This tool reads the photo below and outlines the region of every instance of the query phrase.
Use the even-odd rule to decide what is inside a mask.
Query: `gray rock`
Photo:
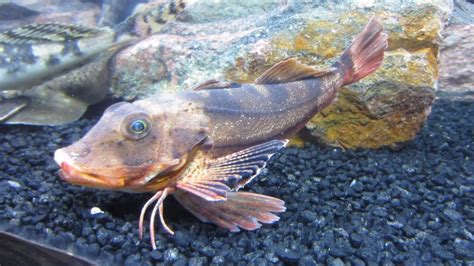
[[[466,25],[451,25],[447,27],[443,33],[444,37],[441,48],[440,65],[440,71],[439,86],[441,91],[449,93],[452,96],[456,98],[474,98],[474,24],[468,24]]]

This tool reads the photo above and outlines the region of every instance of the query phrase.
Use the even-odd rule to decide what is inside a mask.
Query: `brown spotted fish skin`
[[[144,206],[140,214],[139,231],[142,236],[145,213],[153,205],[149,228],[152,247],[156,248],[154,223],[155,217],[159,217],[164,230],[172,234],[172,230],[166,224],[163,217],[163,200],[171,194],[186,208],[202,221],[210,222],[234,232],[241,229],[255,230],[265,223],[273,223],[279,219],[276,214],[285,210],[283,201],[267,196],[238,190],[257,176],[271,157],[288,143],[288,139],[305,125],[310,118],[335,100],[340,87],[355,82],[376,70],[382,63],[388,40],[383,28],[375,19],[371,19],[365,28],[331,68],[319,69],[303,64],[294,59],[288,59],[278,63],[266,71],[252,84],[235,84],[213,80],[206,81],[185,92],[160,94],[132,103],[120,103],[110,107],[96,125],[78,142],[56,151],[55,160],[62,167],[61,175],[64,180],[73,184],[99,188],[140,192],[156,192]]]

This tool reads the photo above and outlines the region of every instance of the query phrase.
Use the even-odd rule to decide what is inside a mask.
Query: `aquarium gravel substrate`
[[[53,151],[80,139],[98,119],[106,105],[95,106],[83,119],[69,125],[57,127],[5,126],[0,127],[0,225],[1,229],[83,256],[99,264],[151,265],[158,263],[177,265],[233,264],[240,265],[314,265],[318,263],[340,266],[349,261],[353,265],[390,265],[404,263],[415,265],[426,263],[460,265],[474,265],[474,102],[438,99],[424,128],[417,138],[400,150],[354,150],[308,145],[304,148],[288,148],[273,157],[267,168],[244,189],[280,198],[286,202],[287,210],[276,224],[262,226],[259,230],[234,233],[200,221],[185,210],[171,197],[165,201],[165,219],[175,232],[174,237],[161,230],[157,232],[157,249],[152,251],[148,234],[140,241],[138,235],[138,221],[140,209],[152,194],[132,194],[83,188],[65,183],[58,176],[58,168],[53,159]]]

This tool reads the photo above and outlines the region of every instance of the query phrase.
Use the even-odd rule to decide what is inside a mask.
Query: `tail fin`
[[[353,83],[361,79],[375,71],[382,63],[384,55],[384,51],[387,47],[387,36],[384,32],[383,26],[378,21],[372,17],[362,32],[357,35],[357,36],[350,46],[346,50],[340,58],[338,63],[336,63],[338,67],[342,69],[343,75],[343,84],[346,85]]]

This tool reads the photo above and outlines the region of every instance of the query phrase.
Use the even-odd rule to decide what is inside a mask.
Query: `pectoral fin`
[[[175,184],[157,192],[143,207],[140,215],[139,230],[140,238],[142,237],[145,212],[151,204],[155,204],[151,215],[150,228],[150,235],[153,248],[156,248],[154,236],[155,232],[154,225],[155,217],[158,213],[163,228],[169,233],[174,233],[166,224],[163,217],[163,201],[168,195],[173,194],[179,202],[200,219],[207,222],[212,222],[231,231],[238,231],[242,228],[248,230],[258,229],[262,223],[272,223],[279,219],[274,213],[285,211],[284,202],[278,199],[253,193],[231,191],[238,189],[247,183],[259,173],[271,156],[287,144],[289,140],[273,140],[215,159],[208,159],[205,153],[200,150],[196,151],[190,162],[179,176]]]
[[[246,192],[228,192],[226,201],[211,202],[186,191],[178,190],[173,195],[182,205],[203,222],[210,222],[234,232],[240,231],[240,228],[247,230],[253,230],[261,227],[261,223],[272,223],[279,220],[279,217],[273,213],[284,212],[286,209],[282,200],[264,195]]]
[[[307,65],[297,61],[295,58],[291,58],[276,64],[269,69],[264,72],[260,77],[255,80],[255,84],[270,84],[283,83],[301,80],[312,78],[320,77],[330,73],[335,69],[323,69],[319,70]]]
[[[289,142],[286,140],[272,140],[265,143],[254,146],[232,154],[215,159],[208,160],[205,153],[198,153],[176,183],[177,188],[187,191],[208,201],[216,201],[225,200],[229,191],[239,189],[254,178],[266,164],[273,154],[285,146]]]

